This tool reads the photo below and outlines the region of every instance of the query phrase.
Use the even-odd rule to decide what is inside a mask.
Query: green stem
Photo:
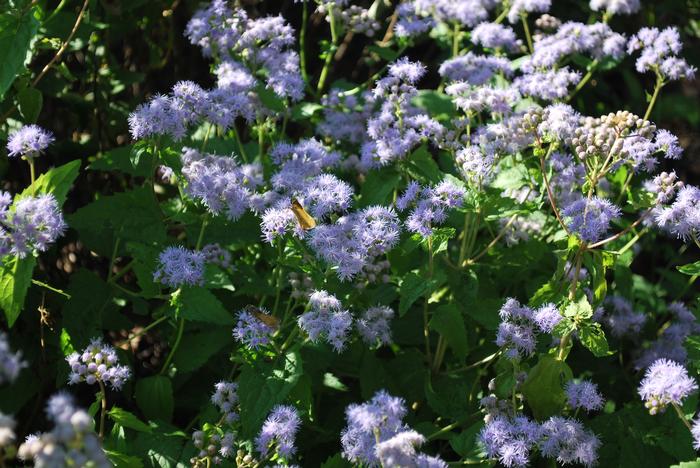
[[[205,150],[211,131],[214,126],[210,123],[208,123],[208,128],[202,143],[200,150],[200,152],[203,152]]]
[[[97,381],[99,385],[101,394],[101,407],[99,427],[99,432],[98,434],[101,441],[104,439],[105,420],[106,414],[107,404],[106,393],[106,389],[103,382],[99,378]]]
[[[134,339],[139,337],[146,333],[150,330],[164,321],[169,317],[163,316],[148,325],[138,332],[131,335],[125,340],[121,343],[124,344],[129,343]]]
[[[174,355],[178,348],[183,335],[185,319],[184,318],[180,318],[175,342],[172,347],[160,372],[161,375],[165,373],[169,366],[174,356]]]
[[[278,261],[276,266],[277,268],[277,279],[275,287],[276,289],[276,293],[272,313],[273,316],[276,316],[277,310],[279,305],[281,294],[282,273],[283,271],[281,263],[283,255],[283,248],[282,241],[278,239]]]
[[[248,163],[248,157],[244,147],[240,138],[240,136],[235,125],[234,125],[232,129],[238,148],[244,163]]]
[[[459,23],[455,22],[453,30],[452,56],[454,58],[458,56],[459,54],[459,43],[461,33]]]
[[[295,326],[288,337],[287,338],[280,348],[281,353],[283,353],[289,346],[294,339],[299,333],[299,327]]]
[[[471,222],[471,212],[467,211],[465,214],[464,224],[462,234],[462,240],[460,248],[458,266],[462,265],[466,257],[466,251],[467,243],[469,235],[469,229]]]
[[[53,287],[48,284],[42,282],[34,279],[32,279],[31,282],[36,285],[40,286],[44,288],[62,295],[68,299],[71,299],[71,295],[59,289]]]
[[[324,87],[327,78],[331,63],[333,59],[338,40],[332,4],[328,4],[328,16],[330,25],[332,41],[328,51],[326,53],[325,61],[319,79],[317,87],[317,93],[321,93]]]
[[[598,60],[594,60],[591,64],[588,71],[577,85],[571,94],[566,98],[565,102],[571,101],[582,88],[589,82],[593,75],[598,64]]]
[[[651,99],[644,115],[643,120],[648,120],[655,104],[661,89],[664,84],[662,77],[657,73],[657,79],[654,91]]]
[[[195,250],[200,250],[202,244],[205,231],[206,228],[208,224],[209,215],[207,211],[204,216],[202,220],[202,224],[199,233],[195,248]]]
[[[108,279],[107,283],[113,283],[122,277],[131,270],[135,263],[135,260],[131,260],[128,264],[117,273],[112,276],[111,279]]]
[[[428,362],[432,362],[432,356],[430,344],[429,321],[429,310],[428,312],[430,289],[428,289],[429,292],[426,294],[423,311],[423,330],[425,345],[425,349]],[[432,237],[428,237],[428,251],[429,255],[428,274],[428,281],[432,281],[433,271],[433,258]]]
[[[27,160],[29,164],[30,170],[30,179],[32,184],[35,182],[36,178],[34,161],[32,157],[28,157]]]
[[[530,54],[534,54],[534,48],[532,39],[527,20],[527,15],[525,14],[521,14],[521,19],[526,37],[528,47]]]
[[[692,427],[691,425],[683,413],[680,407],[674,402],[672,402],[672,406],[673,406],[678,416],[691,433],[692,433]]]
[[[300,66],[302,77],[306,86],[308,86],[309,82],[307,70],[306,65],[306,49],[305,45],[306,39],[306,33],[308,18],[308,11],[307,0],[303,0],[302,21],[299,41],[300,43],[299,48],[300,62]]]
[[[110,282],[113,275],[113,271],[115,264],[118,251],[120,243],[120,237],[117,237],[113,250],[110,262],[109,269],[107,277],[107,282]]]

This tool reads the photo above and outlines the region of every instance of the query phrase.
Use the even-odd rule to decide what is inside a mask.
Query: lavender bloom
[[[279,171],[272,176],[271,180],[273,188],[280,192],[303,192],[309,179],[322,173],[324,169],[334,168],[340,160],[340,153],[330,151],[317,140],[312,138],[299,141],[297,144],[279,143],[272,148],[270,155],[273,162],[280,167]]]
[[[551,333],[555,327],[563,318],[555,304],[548,303],[542,306],[534,312],[533,319],[534,322],[541,331],[545,333]]]
[[[338,299],[324,291],[314,291],[309,298],[309,306],[310,310],[299,317],[298,322],[299,327],[306,332],[312,342],[316,342],[323,338],[332,345],[336,352],[341,352],[344,348],[348,339],[353,320],[349,311],[342,308],[342,305]]]
[[[275,446],[277,454],[284,458],[292,457],[296,450],[295,444],[295,437],[301,423],[301,420],[296,409],[291,406],[279,405],[274,407],[262,427],[260,433],[256,439],[256,448],[263,456],[267,456],[271,448]]]
[[[376,466],[380,463],[376,453],[377,440],[382,441],[389,439],[399,432],[409,429],[402,420],[406,414],[405,401],[400,398],[391,396],[383,390],[376,393],[370,401],[362,404],[350,404],[345,411],[347,424],[341,434],[342,456],[353,463]]]
[[[356,320],[355,325],[363,341],[370,346],[374,346],[378,344],[388,345],[392,343],[390,323],[394,316],[394,312],[390,307],[382,306],[376,306],[368,309],[363,313],[362,317]]]
[[[459,169],[465,180],[469,183],[480,187],[490,181],[493,176],[493,167],[495,163],[495,154],[489,152],[485,153],[482,149],[477,146],[467,146],[457,152],[455,161]]]
[[[397,6],[396,11],[398,15],[398,19],[395,26],[395,32],[398,37],[414,37],[426,32],[434,25],[434,20],[430,17],[423,17],[417,14],[413,3],[409,2],[402,2]]]
[[[375,449],[377,457],[381,462],[383,466],[416,466],[415,459],[417,455],[416,448],[425,443],[425,437],[413,430],[406,430],[398,433],[388,439],[377,444]]]
[[[681,158],[683,150],[679,144],[678,138],[669,131],[661,129],[655,134],[655,145],[657,151],[663,151],[666,158],[675,160]]]
[[[590,0],[589,6],[594,11],[605,10],[606,13],[611,15],[620,14],[630,15],[636,13],[640,8],[640,0]]]
[[[406,226],[409,231],[417,233],[424,237],[428,237],[433,234],[433,227],[442,223],[446,220],[448,210],[454,208],[462,207],[466,193],[465,189],[454,184],[450,180],[446,180],[432,187],[426,187],[421,191],[420,198],[416,201],[416,206],[409,214],[406,221]]]
[[[404,7],[398,9],[399,15],[396,28],[398,36],[414,36],[425,31],[437,23],[449,23],[456,22],[470,28],[487,19],[490,10],[496,6],[497,2],[493,0],[465,0],[458,2],[453,2],[449,0],[412,0],[400,5]]]
[[[341,280],[351,279],[362,272],[367,267],[373,264],[376,258],[392,249],[398,241],[400,228],[398,218],[395,212],[389,208],[374,206],[339,218],[334,224],[326,224],[317,226],[311,233],[309,242],[316,254],[330,264],[337,267],[337,274]]]
[[[549,70],[541,72],[534,72],[518,77],[513,81],[513,85],[519,92],[525,96],[537,97],[546,101],[552,101],[563,98],[567,96],[569,87],[579,82],[581,78],[580,73],[570,71],[567,66],[557,70]]]
[[[185,190],[188,195],[201,201],[209,211],[215,214],[225,214],[229,220],[235,221],[244,213],[249,206],[252,193],[262,182],[262,168],[258,166],[239,166],[234,158],[209,154],[202,154],[191,148],[184,147],[181,158],[183,164],[182,173],[187,183]]]
[[[700,327],[693,313],[683,304],[679,302],[674,302],[668,305],[668,310],[673,315],[673,319],[668,326],[664,327],[661,334],[635,361],[635,367],[637,370],[646,368],[659,358],[664,358],[681,363],[685,363],[687,359],[687,351],[684,346],[685,341],[688,336],[700,332]]]
[[[638,390],[639,394],[652,415],[663,412],[668,404],[682,405],[682,400],[699,389],[695,379],[689,376],[685,368],[676,362],[665,359],[657,359],[647,370],[643,379],[640,383]]]
[[[233,335],[235,339],[251,349],[257,350],[261,346],[265,346],[270,342],[270,338],[275,329],[258,318],[246,309],[242,309],[238,314],[238,321],[236,326],[233,331]],[[262,313],[269,315],[268,311],[264,309],[259,309]]]
[[[488,421],[478,436],[479,443],[484,446],[487,455],[491,458],[497,458],[505,467],[519,467],[526,466],[529,462],[530,451],[534,448],[541,431],[539,425],[523,416],[517,416],[513,419],[498,415]]]
[[[575,136],[575,129],[579,126],[580,114],[574,110],[570,105],[558,103],[550,105],[544,108],[542,115],[542,122],[537,126],[538,133],[552,139],[563,141],[567,141]]]
[[[516,51],[520,49],[521,45],[521,41],[517,39],[516,35],[512,28],[495,23],[488,23],[484,22],[476,26],[471,32],[471,40],[474,44],[478,44],[486,48],[499,49],[499,48],[511,51]]]
[[[576,383],[574,380],[567,382],[565,389],[569,406],[573,409],[583,408],[587,411],[593,411],[601,409],[604,405],[604,401],[598,390],[597,385],[589,381],[584,380]]]
[[[395,203],[396,206],[399,211],[403,211],[411,205],[417,198],[422,190],[421,185],[416,181],[410,181],[402,195],[398,197]]]
[[[533,12],[538,12],[543,13],[548,11],[551,6],[551,0],[514,0],[511,4],[508,14],[508,19],[511,24],[516,23],[519,19],[521,15]]]
[[[635,64],[638,72],[654,71],[667,80],[676,80],[682,78],[693,79],[697,70],[683,59],[677,57],[682,48],[679,31],[674,27],[670,27],[663,30],[645,27],[640,29],[638,33],[631,37],[628,43],[628,53],[641,50],[641,53]]]
[[[167,135],[176,140],[182,139],[185,135],[187,128],[191,121],[187,120],[187,116],[175,107],[171,97],[160,95],[156,95],[147,103],[139,105],[128,117],[128,121],[131,135],[134,140],[139,140],[160,135]]]
[[[231,266],[231,256],[230,252],[221,247],[217,242],[212,244],[208,244],[202,247],[201,252],[204,255],[206,263],[213,264],[226,269]]]
[[[521,306],[517,300],[509,298],[501,308],[499,314],[501,321],[497,333],[496,344],[505,349],[505,354],[509,359],[517,360],[525,356],[531,355],[534,351],[536,344],[536,336],[533,312],[528,306]]]
[[[215,384],[215,392],[212,394],[211,399],[212,403],[217,407],[224,417],[224,421],[230,424],[238,420],[239,416],[238,411],[237,412],[239,402],[238,391],[238,383],[222,381]]]
[[[21,370],[25,367],[27,367],[27,363],[22,360],[22,354],[20,350],[15,353],[11,351],[6,333],[0,332],[0,385],[7,383],[13,383],[17,378]]]
[[[307,211],[317,219],[319,219],[333,212],[345,211],[349,208],[354,191],[350,185],[340,180],[335,176],[331,174],[322,174],[309,180],[306,187],[303,192],[303,203]]]
[[[631,303],[623,297],[616,295],[607,298],[605,303],[608,308],[612,306],[612,311],[605,315],[602,320],[610,329],[611,334],[618,338],[626,336],[635,337],[639,334],[646,321],[645,314],[634,312]]]
[[[235,438],[235,434],[231,432],[215,431],[210,430],[206,431],[199,430],[192,433],[192,437],[193,445],[199,450],[198,457],[210,460],[214,465],[218,465],[222,463],[224,458],[231,458],[235,456],[234,446]],[[198,466],[196,457],[190,460],[193,466]]]
[[[55,424],[50,432],[29,436],[19,448],[17,457],[26,462],[33,461],[34,466],[38,468],[50,468],[68,466],[89,466],[99,468],[107,468],[112,466],[101,446],[98,437],[93,431],[93,418],[85,411],[75,406],[73,399],[67,393],[57,393],[49,399],[46,411],[48,418]]]
[[[297,221],[291,209],[287,207],[281,208],[268,208],[264,213],[262,217],[261,228],[263,239],[272,244],[274,240],[279,237],[283,237],[286,233],[291,232],[297,237],[301,238],[304,236],[304,232]]]
[[[446,87],[445,92],[452,97],[456,106],[468,114],[479,113],[487,109],[496,114],[507,114],[511,113],[513,107],[521,97],[518,91],[512,88],[497,88],[489,86],[480,86],[476,87],[466,82],[458,81],[451,84]]]
[[[579,235],[583,241],[590,243],[600,240],[609,230],[611,221],[621,216],[621,210],[616,206],[612,204],[609,200],[593,196],[591,199],[581,198],[564,207],[562,211],[562,215],[569,218],[568,228]]]
[[[367,91],[360,94],[359,99],[354,95],[345,96],[339,89],[331,89],[327,95],[320,99],[323,106],[323,119],[317,126],[317,131],[322,135],[339,142],[344,141],[354,144],[361,144],[366,138],[366,124],[371,115],[374,104],[374,99],[371,93]]]
[[[175,289],[185,285],[193,286],[203,284],[204,280],[204,271],[205,255],[200,251],[189,250],[179,246],[177,247],[167,247],[159,256],[159,264],[154,273],[154,280]]]
[[[42,252],[47,250],[49,246],[61,236],[67,227],[57,202],[52,194],[41,195],[37,197],[25,197],[16,202],[13,211],[9,209],[12,198],[9,193],[0,191],[0,256],[12,253],[23,259],[32,249]]]
[[[126,366],[119,365],[118,361],[118,357],[115,350],[112,346],[106,345],[101,338],[94,338],[90,343],[81,353],[74,352],[65,358],[71,369],[69,380],[69,384],[76,384],[82,382],[92,385],[98,382],[109,383],[114,390],[119,390],[126,381],[131,377],[131,370]]]
[[[431,456],[421,453],[414,458],[415,465],[416,463],[416,468],[448,468],[449,465],[443,460],[437,457]]]
[[[33,158],[40,155],[55,139],[52,133],[36,125],[33,124],[24,126],[10,134],[7,145],[8,157],[24,156],[28,158]]]
[[[463,81],[475,86],[483,85],[493,76],[499,72],[508,77],[512,72],[510,61],[504,58],[490,56],[478,55],[468,51],[466,54],[446,61],[442,63],[439,69],[439,74],[449,81]]]
[[[675,201],[668,207],[661,207],[654,210],[654,219],[659,228],[686,241],[697,235],[700,230],[700,191],[697,187],[688,185],[679,190]]]
[[[581,423],[574,419],[552,416],[541,425],[542,439],[538,442],[538,446],[543,456],[553,458],[562,464],[579,463],[588,467],[595,465],[597,461],[597,452],[601,443],[594,433],[585,429]]]
[[[16,423],[12,417],[4,414],[0,411],[0,453],[4,452],[4,448],[9,446],[14,443],[16,436],[14,431]]]
[[[584,165],[575,161],[573,157],[565,153],[553,152],[547,162],[553,173],[553,176],[550,182],[552,190],[559,205],[563,206],[567,206],[580,199],[580,186],[585,182],[586,172]]]
[[[696,450],[700,450],[700,418],[696,418],[692,425],[691,434],[693,438],[693,446]]]

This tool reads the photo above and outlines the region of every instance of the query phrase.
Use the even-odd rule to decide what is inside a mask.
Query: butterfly
[[[292,197],[291,204],[291,209],[295,216],[300,226],[304,230],[310,230],[316,227],[316,222],[305,210],[298,200]]]
[[[278,329],[280,322],[278,318],[273,316],[266,313],[261,309],[257,307],[252,305],[247,305],[244,309],[248,312],[266,325],[274,329]]]

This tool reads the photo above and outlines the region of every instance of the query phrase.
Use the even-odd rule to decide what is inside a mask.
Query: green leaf
[[[421,297],[426,294],[430,287],[428,282],[424,278],[413,272],[409,272],[404,278],[401,284],[400,289],[399,315],[403,316],[414,303]]]
[[[231,331],[227,328],[213,328],[194,333],[185,334],[182,338],[180,345],[173,358],[175,366],[179,372],[183,373],[195,371],[204,365],[213,356],[221,351],[228,344],[232,344]]]
[[[21,259],[15,256],[8,260],[0,266],[0,306],[3,310],[8,323],[8,327],[12,327],[23,309],[27,291],[31,284],[32,275],[36,262],[36,257],[30,256]]]
[[[361,195],[359,203],[359,208],[374,205],[385,205],[390,202],[390,198],[393,192],[399,185],[401,178],[400,174],[394,170],[390,169],[382,169],[368,172],[361,189]]]
[[[671,467],[669,468],[700,468],[700,458],[699,458],[694,461],[681,462],[681,463],[669,466]]]
[[[565,362],[543,354],[530,372],[526,381],[522,386],[522,392],[526,399],[528,405],[537,419],[542,420],[560,412],[564,407],[566,400],[566,395],[563,387],[573,376],[570,368]]]
[[[17,94],[18,107],[20,113],[27,123],[35,123],[37,120],[42,108],[43,102],[43,97],[41,92],[34,88],[25,88]]]
[[[147,177],[150,173],[152,169],[152,155],[139,157],[137,165],[133,163],[131,156],[133,145],[126,145],[109,150],[94,157],[87,169],[95,171],[119,171],[123,173],[139,177]]]
[[[0,14],[0,65],[0,101],[4,98],[5,93],[10,87],[23,68],[30,50],[31,41],[37,32],[39,24],[34,15],[36,8],[32,8],[25,11],[23,15],[19,17],[15,14],[11,13],[4,13]]]
[[[173,391],[171,381],[167,376],[160,375],[156,375],[140,379],[135,386],[135,397],[138,407],[149,420],[162,420],[167,421],[171,420],[173,414],[174,404]]]
[[[368,46],[368,51],[373,52],[371,53],[376,53],[379,57],[388,62],[394,61],[399,55],[399,51],[394,50],[390,47],[382,47],[375,45]]]
[[[140,432],[151,432],[152,428],[148,425],[140,420],[133,414],[121,408],[114,406],[108,413],[109,416],[114,422],[119,424],[124,427]]]
[[[586,297],[587,296],[581,296],[578,300],[569,304],[564,310],[563,315],[569,318],[579,320],[583,320],[591,318],[593,314],[593,310]]]
[[[19,199],[29,196],[35,196],[39,194],[53,194],[60,206],[62,206],[73,183],[79,173],[80,165],[80,160],[75,160],[63,165],[49,170],[40,176],[16,198]]]
[[[680,266],[677,267],[678,271],[684,274],[693,276],[700,275],[700,261],[697,262],[688,264]]]
[[[418,107],[424,109],[432,116],[438,119],[448,119],[457,115],[456,107],[454,105],[452,99],[444,94],[434,90],[419,90],[417,95],[413,99],[413,103]]]
[[[344,459],[340,453],[338,453],[326,459],[323,463],[320,468],[352,468],[353,465]]]
[[[286,108],[286,104],[275,92],[261,84],[256,87],[256,91],[261,101],[267,108],[276,112],[284,112]]]
[[[433,234],[431,236],[431,240],[433,248],[433,255],[437,255],[439,253],[447,250],[448,246],[449,240],[455,237],[456,233],[456,229],[449,227],[441,227],[433,230]]]
[[[201,288],[182,288],[180,296],[180,304],[178,307],[179,316],[189,320],[210,323],[220,325],[232,325],[234,322],[234,318],[224,307],[214,294],[208,290]]]
[[[284,401],[296,384],[302,374],[302,365],[299,353],[294,351],[286,354],[282,363],[283,368],[277,369],[269,365],[256,367],[244,366],[238,381],[241,417],[242,434],[244,438],[251,438],[257,433],[272,407]]]
[[[108,450],[104,450],[108,458],[116,468],[143,468],[143,463],[139,457],[127,455],[119,452]]]
[[[438,183],[443,179],[443,175],[434,159],[427,149],[427,145],[421,145],[409,155],[405,162],[409,173],[413,177],[424,183]]]
[[[609,350],[608,344],[603,330],[599,323],[586,323],[585,325],[580,327],[578,331],[578,335],[581,343],[597,357],[607,356],[613,354]]]
[[[111,303],[111,287],[92,272],[86,269],[81,269],[71,275],[69,285],[66,292],[71,295],[71,300],[67,301],[62,310],[64,328],[68,335],[72,346],[78,349],[85,347],[91,338],[101,333],[102,314]]]
[[[467,356],[468,350],[467,332],[463,318],[457,306],[453,304],[449,304],[438,307],[435,311],[429,323],[430,328],[441,334],[453,350],[456,356],[461,359]]]

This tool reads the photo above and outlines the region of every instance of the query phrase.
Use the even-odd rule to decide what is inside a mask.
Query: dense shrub
[[[467,464],[504,465],[694,466],[700,443],[700,417],[696,417],[700,350],[696,280],[700,273],[700,193],[685,142],[700,118],[693,96],[694,58],[684,55],[682,36],[697,30],[696,4],[641,5],[639,1],[462,0],[239,2],[216,0],[203,4],[120,1],[18,1],[6,2],[0,15],[0,137],[6,139],[5,178],[0,197],[0,306],[4,313],[0,335],[0,466],[325,466],[442,467]]]

